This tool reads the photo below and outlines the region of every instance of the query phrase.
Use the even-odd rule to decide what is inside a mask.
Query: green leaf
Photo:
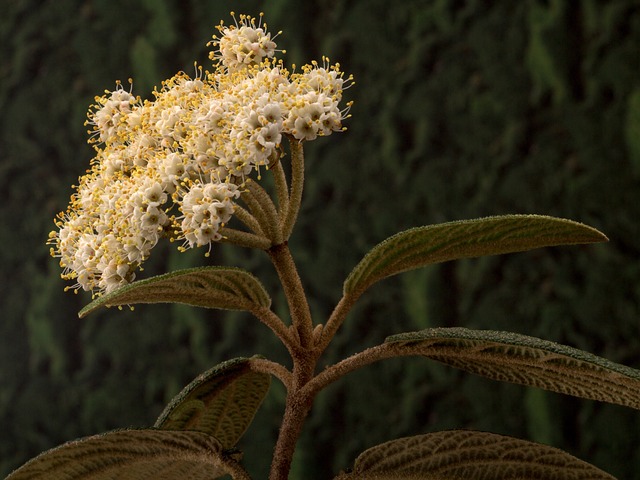
[[[606,241],[607,237],[596,229],[573,221],[551,217],[532,215],[507,215],[463,221],[459,221],[410,229],[388,238],[373,248],[350,273],[344,284],[344,293],[358,295],[376,282],[386,277],[431,264],[464,258],[511,253],[549,246],[590,243]]]
[[[270,306],[271,299],[258,279],[246,271],[235,268],[213,267],[201,267],[177,271],[134,282],[96,299],[78,313],[81,318],[103,306],[133,305],[139,303],[182,303],[200,307],[239,310],[249,310]]]
[[[82,480],[88,478],[95,480],[110,480],[116,478],[120,480],[170,480],[182,478],[209,480],[230,473],[226,465],[234,461],[224,456],[219,442],[214,438],[199,432],[185,432],[145,429],[143,430],[122,430],[84,438],[67,443],[43,453],[31,460],[8,476],[6,480]]]
[[[338,475],[335,480],[397,480],[401,479],[420,480],[458,480],[462,479],[523,480],[555,479],[570,480],[616,480],[612,476],[583,461],[578,459],[559,449],[511,437],[483,432],[456,430],[403,438],[382,444],[367,450],[357,458],[352,473]]]
[[[460,369],[496,380],[536,387],[555,392],[640,409],[640,371],[624,366],[575,348],[536,338],[509,332],[474,330],[463,328],[434,328],[411,333],[407,333],[388,337],[385,342],[395,344],[399,355],[421,355]]]
[[[248,427],[269,389],[271,377],[267,374],[251,371],[251,359],[239,358],[222,363],[200,375],[180,392],[168,405],[155,423],[155,427],[171,430],[193,430],[202,432],[217,438],[225,450],[235,446]]]

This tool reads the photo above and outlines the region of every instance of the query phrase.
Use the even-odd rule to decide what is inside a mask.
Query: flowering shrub
[[[342,297],[324,323],[313,319],[288,241],[299,211],[304,183],[304,143],[343,129],[351,104],[340,106],[343,90],[354,82],[326,59],[290,72],[274,55],[279,51],[261,19],[240,15],[229,28],[220,23],[211,58],[216,64],[212,74],[197,67],[194,80],[181,72],[165,82],[153,101],[143,101],[121,86],[96,99],[87,123],[97,152],[89,171],[81,178],[67,211],[59,215],[49,239],[53,256],[60,258],[64,278],[76,282],[69,288],[93,291],[95,299],[80,312],[81,317],[103,306],[177,302],[201,307],[246,310],[271,329],[291,354],[292,368],[261,357],[237,358],[211,368],[185,387],[168,405],[151,428],[121,430],[73,441],[40,455],[11,474],[7,479],[214,478],[229,475],[235,479],[249,479],[236,447],[268,391],[273,376],[287,388],[286,403],[269,476],[272,480],[288,478],[298,436],[315,398],[323,388],[355,369],[392,357],[419,356],[490,378],[640,409],[640,372],[570,347],[509,332],[471,330],[464,328],[435,328],[395,335],[318,372],[317,363],[359,298],[376,282],[405,271],[455,259],[516,252],[542,247],[606,241],[606,236],[591,227],[569,220],[533,215],[507,215],[412,228],[388,238],[368,252],[345,279]],[[542,478],[611,479],[610,475],[555,448],[487,432],[452,430],[393,440],[363,452],[349,471],[339,473],[336,479],[537,479]],[[277,272],[290,310],[284,319],[271,309],[271,297],[257,277],[239,268],[207,267],[182,270],[134,282],[135,275],[161,237],[178,242],[181,251],[222,241],[265,251]],[[266,171],[273,176],[273,191],[268,191],[258,182]],[[289,175],[282,166],[289,162]]]

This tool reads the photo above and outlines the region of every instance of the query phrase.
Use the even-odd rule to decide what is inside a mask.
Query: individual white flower
[[[272,123],[255,130],[252,135],[251,140],[259,145],[263,149],[268,157],[276,147],[280,145],[282,136],[281,133],[282,128],[276,123]]]
[[[320,131],[322,135],[329,135],[333,131],[341,131],[343,127],[342,126],[342,115],[338,112],[334,110],[330,111],[322,114],[319,119]]]
[[[183,180],[187,179],[189,176],[189,159],[186,155],[175,152],[171,152],[163,159],[157,159],[158,165],[158,173],[161,180],[163,189],[169,193],[173,193]]]
[[[274,125],[281,129],[283,121],[282,114],[282,108],[280,104],[276,102],[267,104],[258,111],[259,118],[262,125]]]
[[[163,226],[167,223],[168,218],[166,214],[163,210],[158,208],[154,206],[150,206],[149,205],[140,219],[140,225],[141,229],[152,233],[153,235],[153,232],[157,233],[162,230]]]
[[[150,186],[146,187],[144,190],[144,197],[146,201],[147,205],[154,207],[164,204],[167,200],[167,195],[159,182],[152,182]]]

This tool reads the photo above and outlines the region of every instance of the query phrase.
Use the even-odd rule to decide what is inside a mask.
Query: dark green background
[[[373,287],[349,318],[325,360],[330,362],[382,341],[387,335],[439,325],[511,330],[569,344],[640,369],[640,224],[640,6],[637,1],[453,1],[247,1],[3,0],[0,21],[0,184],[2,188],[0,243],[0,477],[41,451],[77,437],[122,427],[151,425],[166,402],[199,372],[229,358],[258,353],[277,359],[286,358],[268,330],[244,314],[141,305],[134,312],[107,310],[80,321],[75,314],[90,298],[63,292],[60,269],[44,244],[55,214],[66,207],[71,188],[92,157],[82,121],[93,96],[133,76],[135,93],[143,95],[178,70],[193,71],[193,60],[207,64],[206,44],[220,19],[229,20],[228,10],[256,14],[263,9],[272,31],[285,30],[278,42],[290,63],[302,64],[327,54],[357,78],[347,96],[355,101],[348,132],[308,144],[308,184],[301,218],[291,242],[310,296],[316,321],[322,322],[340,296],[342,281],[368,248],[399,230],[418,225],[503,213],[538,213],[572,218],[598,227],[612,239],[607,245],[554,249],[445,264],[393,278]],[[388,361],[352,374],[322,392],[300,442],[292,477],[326,479],[350,465],[361,450],[392,438],[450,428],[472,428],[514,435],[558,446],[624,479],[640,479],[640,412],[485,380],[415,358]],[[265,255],[222,245],[208,261],[201,251],[179,254],[167,246],[156,248],[145,275],[208,262],[245,267],[261,277],[281,310],[282,301]],[[283,388],[276,382],[243,443],[246,463],[256,479],[264,478],[282,406]]]

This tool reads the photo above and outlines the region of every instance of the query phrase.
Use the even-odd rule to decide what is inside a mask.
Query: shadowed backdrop
[[[325,359],[327,364],[382,341],[387,335],[439,325],[510,330],[571,345],[640,369],[640,7],[634,0],[565,2],[557,1],[295,1],[59,0],[12,0],[4,4],[0,27],[0,181],[5,200],[0,205],[0,478],[39,452],[74,438],[122,427],[151,425],[167,402],[197,374],[226,359],[257,353],[286,362],[285,354],[267,329],[243,313],[198,310],[182,306],[139,306],[133,311],[106,310],[79,321],[77,311],[90,301],[90,295],[65,293],[58,266],[45,244],[55,214],[66,207],[72,186],[88,167],[92,153],[83,123],[93,97],[133,77],[133,93],[149,99],[152,88],[181,69],[193,74],[193,61],[208,65],[206,45],[220,19],[230,22],[229,10],[256,15],[263,10],[271,31],[284,30],[276,40],[288,63],[300,65],[327,55],[357,80],[345,96],[354,102],[346,132],[317,140],[307,147],[307,187],[301,217],[291,241],[317,322],[323,322],[339,298],[345,276],[371,246],[399,230],[431,223],[507,213],[537,213],[571,218],[597,227],[611,238],[605,245],[551,249],[444,264],[389,279],[373,288],[348,319]],[[640,411],[485,380],[419,359],[403,358],[371,366],[337,382],[320,395],[304,431],[292,471],[292,478],[331,478],[368,447],[397,437],[452,428],[470,428],[513,435],[559,447],[623,479],[640,478]],[[266,256],[230,246],[215,246],[209,259],[201,249],[181,255],[170,245],[155,247],[143,276],[206,263],[239,266],[257,274],[272,292],[278,310],[284,305]],[[243,441],[246,465],[255,478],[265,478],[283,404],[283,388],[276,382]]]

